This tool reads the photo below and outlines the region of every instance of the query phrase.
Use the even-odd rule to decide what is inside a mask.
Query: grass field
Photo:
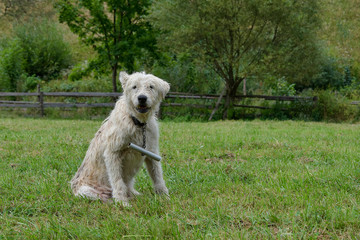
[[[119,238],[138,239],[256,239],[263,238],[305,239],[360,238],[360,124],[335,124],[289,121],[231,121],[204,123],[183,123],[161,122],[161,148],[165,177],[171,196],[170,200],[154,195],[151,182],[145,170],[141,170],[137,178],[136,189],[144,194],[132,201],[132,209],[123,209],[120,205],[102,203],[73,197],[68,183],[79,166],[91,139],[100,125],[101,121],[22,119],[0,118],[0,239],[115,239]]]

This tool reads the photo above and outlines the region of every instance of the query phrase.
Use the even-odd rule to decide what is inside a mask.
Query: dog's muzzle
[[[149,111],[151,109],[149,107],[143,106],[138,106],[136,109],[137,111],[141,113],[145,113]]]
[[[138,97],[138,101],[139,103],[137,107],[136,106],[137,111],[141,113],[145,113],[149,111],[150,109],[151,108],[147,106],[147,96],[143,95],[139,95]]]

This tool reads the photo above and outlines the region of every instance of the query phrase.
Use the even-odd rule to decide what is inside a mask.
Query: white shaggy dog
[[[114,109],[97,132],[91,142],[84,159],[79,169],[71,181],[71,187],[75,195],[106,201],[112,197],[116,202],[120,202],[125,206],[129,206],[129,200],[132,196],[140,194],[134,188],[134,177],[145,161],[149,174],[152,179],[156,193],[168,195],[168,190],[163,179],[163,175],[161,163],[150,159],[142,155],[136,151],[128,148],[129,143],[133,143],[141,146],[146,145],[146,149],[159,155],[158,141],[159,137],[158,127],[155,115],[159,108],[160,102],[168,92],[170,87],[168,83],[150,74],[140,73],[136,73],[129,75],[124,72],[120,72],[120,80],[124,93],[117,102]]]

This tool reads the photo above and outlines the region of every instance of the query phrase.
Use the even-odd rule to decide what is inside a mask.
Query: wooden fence
[[[38,85],[38,91],[29,93],[11,92],[0,92],[0,98],[8,97],[18,97],[16,98],[25,97],[36,97],[36,101],[2,100],[0,99],[0,107],[21,108],[38,108],[43,117],[45,114],[44,108],[53,108],[58,107],[62,108],[105,107],[113,107],[115,103],[113,101],[102,103],[83,103],[51,102],[47,102],[43,99],[50,97],[72,97],[77,98],[82,97],[91,98],[98,97],[107,97],[116,98],[122,95],[122,93],[104,92],[42,92]],[[215,112],[221,104],[222,100],[225,96],[223,94],[219,95],[211,94],[194,94],[188,93],[170,92],[166,97],[166,99],[173,99],[172,102],[164,101],[161,106],[168,107],[166,106],[177,107],[186,107],[204,109],[213,109],[213,110],[209,119],[210,121]],[[318,97],[281,96],[251,95],[240,95],[235,97],[239,100],[248,98],[278,101],[309,101],[316,102]],[[235,104],[234,107],[264,109],[270,109],[272,107]],[[179,102],[174,102],[178,99],[193,99],[190,104],[183,101]],[[205,100],[207,104],[203,104],[193,103],[198,100]],[[286,108],[281,110],[287,110]],[[354,102],[353,104],[358,104]]]

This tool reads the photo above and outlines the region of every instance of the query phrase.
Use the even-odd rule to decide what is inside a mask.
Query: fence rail
[[[117,97],[122,96],[122,93],[102,92],[34,92],[30,93],[24,92],[0,92],[0,97],[23,96],[40,96],[41,93],[43,96],[62,97]],[[318,97],[311,97],[289,96],[279,96],[257,95],[237,95],[236,98],[261,98],[267,100],[291,101],[302,100],[310,100],[315,101]],[[165,98],[172,98],[195,99],[218,99],[220,95],[212,94],[197,94],[174,92],[170,92]]]
[[[37,101],[20,101],[0,100],[0,107],[23,108],[39,108],[43,117],[45,108],[53,108],[57,107],[62,108],[68,108],[77,107],[81,108],[96,107],[113,107],[115,103],[114,102],[100,103],[76,103],[54,102],[45,102],[43,98],[52,97],[73,97],[77,98],[86,97],[86,98],[93,97],[118,97],[122,95],[122,93],[105,92],[42,92],[38,85],[38,91],[30,93],[12,92],[0,92],[0,97],[37,97]],[[216,111],[222,99],[226,97],[222,93],[221,95],[211,94],[196,94],[176,92],[170,92],[166,97],[166,99],[177,99],[212,100],[212,103],[208,104],[181,103],[173,102],[163,102],[161,106],[166,107],[170,106],[173,107],[185,107],[205,109],[214,109],[212,112]],[[248,98],[257,99],[261,99],[269,101],[308,101],[317,102],[317,97],[284,96],[251,95],[238,95],[235,99],[240,100]],[[271,107],[235,104],[234,107],[261,109],[270,109]],[[359,104],[359,102],[354,102],[351,104]],[[217,101],[216,106],[214,107],[216,99]],[[284,111],[288,109],[280,109]]]

